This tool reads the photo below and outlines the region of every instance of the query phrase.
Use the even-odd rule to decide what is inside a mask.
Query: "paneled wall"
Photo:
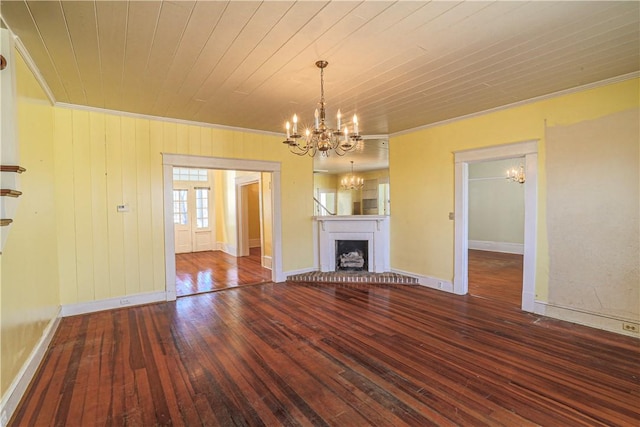
[[[312,242],[310,217],[312,212],[312,167],[310,159],[293,156],[283,148],[279,137],[233,131],[67,108],[54,108],[54,130],[58,248],[60,255],[60,296],[62,305],[147,292],[164,290],[163,192],[161,153],[170,153],[276,161],[282,162],[283,264],[285,271],[312,265]],[[130,211],[121,213],[115,210],[118,204],[127,204]]]

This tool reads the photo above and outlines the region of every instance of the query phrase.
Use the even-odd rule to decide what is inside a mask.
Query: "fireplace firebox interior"
[[[368,240],[336,240],[336,264],[336,271],[368,271]]]

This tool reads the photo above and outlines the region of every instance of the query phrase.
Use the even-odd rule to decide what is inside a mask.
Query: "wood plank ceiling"
[[[325,73],[325,89],[330,125],[338,107],[347,118],[357,111],[363,135],[386,135],[639,71],[640,65],[640,3],[636,1],[464,2],[443,1],[371,2],[199,1],[22,1],[1,1],[1,14],[8,27],[19,37],[43,75],[57,102],[74,104],[281,133],[285,122],[296,111],[308,125],[319,98],[319,70],[313,65],[318,58],[330,61]],[[386,150],[385,139],[372,138],[372,160]],[[344,159],[344,170],[350,163]]]

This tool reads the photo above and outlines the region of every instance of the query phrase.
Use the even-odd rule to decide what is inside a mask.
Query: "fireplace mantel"
[[[369,266],[369,272],[379,273],[390,271],[389,250],[389,217],[377,215],[351,215],[349,216],[317,216],[313,218],[317,225],[319,265],[322,272],[335,271],[335,248],[337,240],[368,240]]]

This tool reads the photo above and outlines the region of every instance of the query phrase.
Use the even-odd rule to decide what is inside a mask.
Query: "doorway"
[[[526,176],[524,187],[524,234],[521,308],[525,311],[534,312],[535,306],[536,233],[537,211],[537,140],[455,152],[455,210],[454,214],[455,242],[454,277],[453,292],[460,295],[468,294],[469,244],[469,168],[470,163],[520,157],[524,158],[524,169]]]
[[[266,219],[270,225],[269,235],[262,240],[262,244],[271,249],[270,268],[267,279],[275,282],[284,280],[281,255],[282,251],[280,204],[281,195],[280,190],[280,164],[275,162],[234,159],[226,159],[198,156],[167,154],[163,154],[164,195],[165,203],[165,269],[167,300],[173,300],[177,297],[176,284],[176,241],[175,237],[173,193],[174,188],[173,179],[173,167],[211,169],[225,172],[236,171],[246,171],[260,173],[269,176],[269,199],[264,203],[270,203],[270,217]],[[229,216],[228,225],[219,229],[217,233],[219,242],[222,238],[221,234],[226,234],[223,245],[216,244],[217,248],[222,247],[227,255],[237,258],[240,240],[235,225],[238,221],[236,214],[235,195],[232,203],[230,195],[234,192],[236,183],[229,180],[224,184],[229,191],[226,193],[229,197],[218,204],[217,199],[215,204]],[[239,270],[244,271],[252,270],[254,265],[248,264],[251,256],[238,259]],[[259,278],[248,279],[254,282],[265,281],[264,274],[258,274]],[[211,251],[204,251],[197,254],[205,254]],[[228,258],[220,262],[229,262]],[[212,194],[210,198],[219,197]],[[262,267],[261,261],[257,266]],[[228,276],[222,280],[228,280]]]
[[[471,295],[520,307],[522,299],[522,285],[524,241],[524,185],[516,180],[507,179],[507,171],[518,169],[524,162],[524,158],[509,159],[477,162],[469,163],[468,190],[468,288]]]

